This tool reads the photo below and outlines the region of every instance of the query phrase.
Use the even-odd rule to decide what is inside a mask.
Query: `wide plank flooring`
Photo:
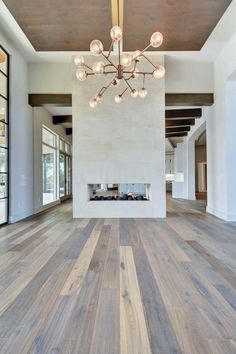
[[[168,198],[168,217],[162,220],[148,219],[72,219],[72,206],[69,201],[49,211],[23,221],[0,229],[0,353],[7,354],[40,353],[83,354],[226,354],[236,353],[236,224],[225,222],[205,213],[205,201],[189,202]]]

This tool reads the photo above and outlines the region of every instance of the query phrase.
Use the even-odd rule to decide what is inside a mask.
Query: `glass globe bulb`
[[[143,88],[139,90],[139,95],[141,98],[145,98],[147,95],[147,90],[144,88]]]
[[[110,32],[111,39],[115,42],[120,41],[122,38],[122,31],[121,27],[117,26],[113,26]]]
[[[79,67],[76,72],[76,76],[79,81],[83,81],[86,80],[87,74],[84,68],[83,67]]]
[[[113,86],[119,86],[120,82],[120,80],[116,78],[112,81]]]
[[[161,65],[160,65],[154,70],[153,75],[153,77],[157,79],[160,79],[164,77],[165,75],[165,68]]]
[[[152,47],[156,48],[160,46],[161,46],[161,45],[163,41],[163,36],[160,32],[157,32],[153,33],[150,39],[150,43]]]
[[[117,103],[121,103],[123,99],[121,95],[116,95],[115,98],[115,102]]]
[[[131,55],[127,53],[128,54],[123,54],[121,58],[121,63],[124,67],[128,67],[132,62],[132,57]]]
[[[140,60],[142,55],[142,52],[140,50],[136,50],[133,56],[133,59],[138,60]]]
[[[94,73],[97,74],[102,74],[104,73],[105,65],[102,61],[98,61],[100,62],[95,62],[92,67]]]
[[[98,94],[95,99],[96,99],[97,102],[101,102],[103,100],[103,96],[100,94]]]
[[[139,94],[139,93],[137,89],[133,89],[131,92],[131,97],[136,98]]]
[[[89,102],[89,104],[91,108],[95,108],[97,106],[97,102],[96,99],[91,99]]]
[[[78,55],[74,57],[74,62],[76,66],[83,66],[85,61],[84,62],[84,57],[79,55]]]
[[[93,40],[90,45],[90,50],[93,55],[98,56],[103,52],[103,45],[101,41],[97,40]]]

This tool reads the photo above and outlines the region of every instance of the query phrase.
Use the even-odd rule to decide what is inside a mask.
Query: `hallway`
[[[204,213],[205,201],[190,202],[173,200],[168,197],[168,219],[72,219],[71,202],[66,202],[50,211],[4,228],[0,229],[0,353],[7,354],[39,353],[120,354],[167,354],[176,353],[233,354],[236,350],[236,224],[228,223]]]

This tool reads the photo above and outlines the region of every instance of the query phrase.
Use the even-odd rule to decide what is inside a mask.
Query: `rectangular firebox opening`
[[[110,184],[103,183],[99,184],[87,184],[88,192],[88,200],[91,201],[147,201],[151,200],[151,184],[133,183],[127,184],[123,183],[117,184]]]

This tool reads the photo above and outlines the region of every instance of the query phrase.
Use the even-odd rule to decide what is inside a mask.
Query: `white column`
[[[178,198],[191,200],[195,200],[195,140],[185,140],[183,143],[177,144],[177,148],[175,150],[175,173],[178,178],[178,174],[183,174],[183,181],[173,181],[172,190],[172,194],[173,198]]]
[[[227,221],[236,221],[236,185],[235,181],[236,167],[236,139],[235,135],[236,129],[236,63],[236,32],[219,54],[214,63],[215,88],[214,91],[215,96],[214,113],[207,123],[207,137],[208,145],[207,149],[208,159],[208,200],[207,211]]]

